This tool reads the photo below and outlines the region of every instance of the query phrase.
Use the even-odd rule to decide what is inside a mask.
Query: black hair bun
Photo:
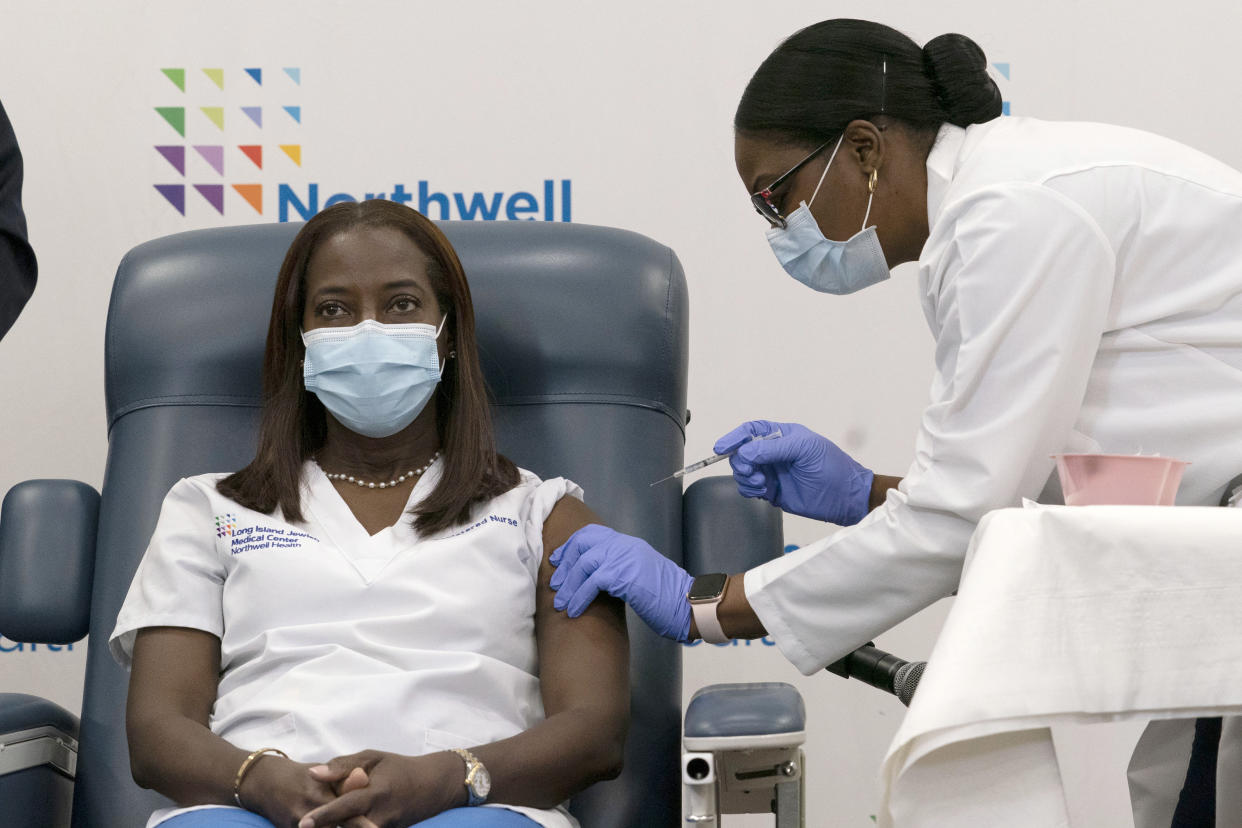
[[[951,33],[935,37],[923,47],[924,70],[940,102],[944,108],[949,122],[960,127],[987,122],[999,116],[1002,111],[1002,98],[999,88],[987,72],[987,61],[983,50],[972,40],[964,35]]]

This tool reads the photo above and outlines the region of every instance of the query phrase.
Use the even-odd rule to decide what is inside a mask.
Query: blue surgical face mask
[[[839,295],[849,294],[888,279],[890,272],[874,227],[866,227],[874,192],[869,197],[861,231],[844,242],[826,239],[811,213],[809,203],[804,202],[788,216],[785,228],[775,227],[768,230],[766,236],[773,251],[782,266],[793,278],[817,291]],[[811,197],[813,202],[841,144],[840,139]]]
[[[440,381],[443,366],[439,358],[436,343],[445,321],[438,328],[429,324],[383,324],[373,320],[345,328],[320,328],[302,333],[305,352],[303,372],[305,388],[314,393],[333,416],[352,431],[373,438],[386,437],[399,432],[411,423],[423,409]]]

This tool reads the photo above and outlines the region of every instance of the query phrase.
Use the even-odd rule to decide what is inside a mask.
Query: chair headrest
[[[497,405],[573,402],[631,404],[661,410],[684,428],[687,342],[687,290],[680,264],[670,249],[633,232],[584,225],[536,222],[444,222],[439,224],[459,253],[472,291],[484,371]],[[131,250],[119,267],[110,304],[106,350],[108,428],[129,411],[156,405],[260,405],[261,361],[277,271],[299,224],[267,224],[192,231],[158,239]]]

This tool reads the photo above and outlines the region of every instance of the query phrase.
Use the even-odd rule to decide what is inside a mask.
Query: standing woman
[[[764,220],[773,252],[788,274],[820,293],[847,294],[888,278],[897,264],[918,262],[917,294],[936,340],[936,372],[916,439],[914,461],[903,479],[873,474],[827,439],[800,425],[751,420],[719,440],[716,452],[733,451],[745,437],[781,428],[782,438],[743,445],[731,460],[741,494],[766,499],[787,511],[850,527],[751,571],[730,576],[723,590],[691,608],[686,596],[695,580],[640,540],[587,526],[554,554],[557,607],[579,613],[601,590],[625,599],[655,628],[677,639],[771,636],[785,656],[807,675],[821,669],[956,588],[969,538],[984,513],[1029,499],[1059,501],[1050,455],[1061,452],[1154,452],[1190,461],[1177,501],[1186,505],[1215,505],[1242,464],[1242,174],[1198,152],[1155,135],[1113,126],[1001,117],[1001,100],[980,48],[964,35],[942,35],[921,47],[890,27],[859,20],[830,20],[805,28],[781,44],[759,67],[744,92],[735,117],[736,171]]]

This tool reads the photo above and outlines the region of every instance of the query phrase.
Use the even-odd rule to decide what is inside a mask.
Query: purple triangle
[[[224,186],[220,184],[194,184],[194,188],[223,216],[223,210]]]
[[[262,129],[262,108],[258,106],[253,106],[251,107],[241,107],[241,110],[258,126]]]
[[[223,175],[224,159],[224,147],[221,145],[195,145],[194,149],[215,169],[218,174]]]
[[[185,214],[185,189],[184,185],[165,185],[155,184],[155,189],[184,216]]]
[[[182,145],[158,145],[154,148],[184,177],[186,168],[185,161],[185,147]]]

